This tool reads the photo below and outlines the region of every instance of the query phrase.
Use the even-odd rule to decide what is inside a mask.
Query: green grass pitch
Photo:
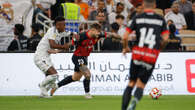
[[[55,96],[51,98],[48,99],[38,98],[38,96],[0,96],[0,110],[121,110],[121,96],[96,96],[95,95],[93,99],[86,99],[82,96]],[[144,96],[140,103],[137,105],[137,109],[135,110],[195,110],[195,95],[189,96],[180,95],[176,96],[171,96],[167,95],[169,96],[161,96],[158,100],[154,100],[149,96]]]

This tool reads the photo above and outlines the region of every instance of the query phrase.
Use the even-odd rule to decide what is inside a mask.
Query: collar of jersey
[[[154,13],[154,10],[150,9],[145,9],[144,12],[149,13]]]

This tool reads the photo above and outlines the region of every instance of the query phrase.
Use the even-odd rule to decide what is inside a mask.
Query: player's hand
[[[61,52],[61,50],[53,49],[51,49],[47,51],[49,54],[55,54]]]
[[[130,52],[130,48],[128,47],[124,48],[123,48],[122,52],[124,56],[125,56],[127,52]]]

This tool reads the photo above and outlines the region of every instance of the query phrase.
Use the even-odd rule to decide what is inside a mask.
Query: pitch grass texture
[[[48,99],[38,98],[38,96],[0,96],[0,110],[121,110],[121,96],[96,96],[95,95],[93,99],[86,99],[82,96],[55,96],[52,98]],[[161,96],[158,100],[154,100],[149,96],[144,96],[140,103],[139,104],[136,110],[195,110],[195,95],[193,96],[187,96],[181,95],[183,96]]]

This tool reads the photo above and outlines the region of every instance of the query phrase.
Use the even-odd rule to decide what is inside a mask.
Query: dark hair
[[[124,4],[120,2],[118,2],[116,6],[118,7],[120,5],[124,6]]]
[[[16,30],[19,34],[23,34],[24,30],[24,26],[21,24],[15,24],[15,28]]]
[[[141,5],[143,4],[139,3],[136,5],[136,9],[137,8],[140,6],[143,6]]]
[[[54,26],[57,22],[61,21],[65,21],[65,18],[63,16],[59,16],[57,17],[56,17],[54,21]]]
[[[31,25],[31,27],[35,32],[39,32],[40,28],[40,25],[35,23]]]
[[[116,33],[119,29],[119,24],[115,22],[111,24],[112,31],[113,29]]]
[[[120,19],[120,18],[124,20],[124,16],[122,15],[118,15],[114,18],[116,19]]]
[[[91,25],[90,28],[93,28],[97,30],[101,30],[101,25],[99,23],[95,23]]]

